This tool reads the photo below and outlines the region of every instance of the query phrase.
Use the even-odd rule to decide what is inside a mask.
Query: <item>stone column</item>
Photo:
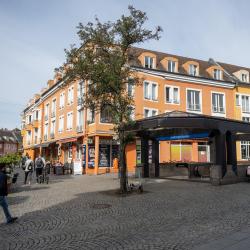
[[[221,133],[215,136],[215,165],[220,165],[222,170],[222,176],[224,176],[226,172],[226,165],[227,161],[226,154],[226,137],[225,133]]]
[[[97,176],[98,172],[99,158],[99,136],[95,136],[95,167],[94,172]]]
[[[227,163],[228,165],[232,165],[232,169],[236,174],[237,172],[237,163],[236,146],[236,140],[235,135],[231,133],[227,133],[226,136],[227,152]]]
[[[159,164],[159,142],[155,140],[153,140],[152,145],[152,161],[155,167],[155,177],[159,177],[160,173]]]
[[[144,169],[143,170],[143,177],[149,177],[149,171],[148,154],[148,138],[143,138],[145,137],[141,138],[141,161],[143,165]]]

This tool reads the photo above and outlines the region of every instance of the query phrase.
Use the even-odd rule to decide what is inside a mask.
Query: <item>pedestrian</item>
[[[28,154],[24,155],[23,155],[21,159],[21,166],[24,171],[25,169],[25,164],[29,156]]]
[[[9,224],[14,222],[19,218],[15,217],[12,217],[9,211],[8,206],[7,200],[6,197],[8,194],[7,177],[7,176],[5,173],[5,164],[1,163],[0,164],[0,205],[3,209],[6,218],[7,224]]]
[[[43,157],[39,154],[37,158],[35,160],[35,165],[36,175],[37,183],[39,183],[39,175],[40,177],[43,173],[43,169],[45,166],[45,161]]]
[[[25,178],[24,182],[25,186],[27,182],[27,178],[29,182],[29,186],[31,183],[32,177],[34,166],[34,164],[30,157],[28,155],[28,158],[25,164],[25,170],[24,168],[25,174]]]

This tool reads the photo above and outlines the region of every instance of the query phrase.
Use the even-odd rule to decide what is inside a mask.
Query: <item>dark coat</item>
[[[8,194],[7,179],[7,178],[6,174],[1,171],[0,172],[0,196],[7,196]]]

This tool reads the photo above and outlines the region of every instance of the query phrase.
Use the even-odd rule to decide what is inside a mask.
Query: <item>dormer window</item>
[[[171,72],[176,72],[176,62],[172,60],[169,60],[168,63],[168,71]]]
[[[189,74],[193,76],[197,76],[198,75],[197,68],[198,68],[197,65],[191,64],[189,66]]]
[[[241,81],[244,82],[248,82],[248,75],[244,73],[242,73],[241,76]]]
[[[219,80],[221,80],[222,76],[222,71],[218,69],[214,69],[214,76],[213,74],[214,78],[214,79]]]
[[[153,63],[154,61],[153,57],[145,56],[145,68],[153,69]]]

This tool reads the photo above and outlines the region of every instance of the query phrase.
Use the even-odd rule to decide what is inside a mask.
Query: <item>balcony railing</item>
[[[53,139],[55,138],[55,134],[54,133],[50,133],[50,138]]]
[[[188,110],[193,111],[201,111],[201,105],[200,104],[196,104],[188,103],[187,108]]]
[[[225,108],[223,107],[216,106],[212,106],[212,109],[213,113],[223,113],[224,115],[225,111]]]
[[[77,133],[79,133],[83,132],[83,126],[82,125],[78,125],[76,129]]]
[[[47,141],[48,140],[48,136],[46,135],[44,135],[44,141]]]
[[[55,116],[55,112],[52,112],[51,114],[51,118],[54,118]]]
[[[48,121],[48,115],[45,115],[44,117],[45,121]]]

